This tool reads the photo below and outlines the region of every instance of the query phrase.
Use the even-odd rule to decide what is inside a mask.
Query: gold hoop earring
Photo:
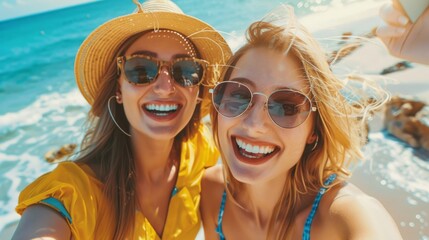
[[[110,103],[111,99],[116,98],[118,100],[119,97],[117,96],[113,96],[109,98],[108,103],[108,108],[109,114],[114,123],[119,129],[121,131],[126,135],[130,137],[131,137],[131,135],[123,130],[116,121],[113,115],[110,107]]]
[[[319,138],[318,134],[315,142],[315,143],[310,151],[311,151],[315,150],[318,144]]]

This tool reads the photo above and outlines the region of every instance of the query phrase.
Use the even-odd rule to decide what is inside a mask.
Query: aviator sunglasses
[[[306,95],[298,91],[287,89],[274,91],[268,96],[260,92],[252,92],[249,87],[242,83],[234,81],[227,81],[217,84],[213,89],[209,90],[212,94],[212,102],[217,112],[225,117],[232,118],[238,117],[251,108],[254,95],[259,95],[264,96],[268,100],[265,102],[270,117],[274,123],[283,128],[294,128],[302,124],[309,116],[311,112],[315,112],[317,108],[312,106],[312,103]]]
[[[208,62],[204,60],[192,58],[179,58],[168,61],[164,61],[150,56],[138,54],[140,55],[124,56],[117,57],[118,76],[122,72],[124,72],[126,78],[131,84],[138,85],[144,85],[152,83],[155,81],[163,65],[168,66],[168,71],[177,84],[185,88],[199,85],[204,77],[205,71],[208,65]]]

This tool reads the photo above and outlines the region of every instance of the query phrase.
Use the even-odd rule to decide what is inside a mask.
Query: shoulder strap
[[[325,192],[326,192],[326,188],[325,187],[321,187],[313,203],[311,211],[308,217],[307,218],[305,223],[303,232],[302,237],[303,240],[310,240],[310,236],[311,226],[312,222],[318,207],[321,199]],[[325,180],[324,185],[329,185],[335,180],[336,176],[336,174],[332,174],[327,178],[329,179]]]
[[[62,203],[62,202],[57,199],[53,197],[49,197],[45,199],[40,201],[39,203],[45,205],[54,209],[60,213],[71,225],[72,223],[72,219],[70,215]]]
[[[223,233],[222,226],[222,222],[224,211],[225,204],[226,200],[226,191],[225,189],[222,195],[222,199],[219,211],[218,218],[218,222],[216,230],[216,233],[218,233],[220,238],[220,240],[225,240],[225,237]]]

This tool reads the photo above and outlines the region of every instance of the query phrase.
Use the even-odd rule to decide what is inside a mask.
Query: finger
[[[404,15],[401,11],[395,8],[394,7],[391,3],[388,3],[383,5],[380,9],[379,14],[380,16],[386,23],[397,26],[406,26],[409,21],[408,17]]]
[[[397,27],[389,25],[382,25],[376,28],[376,35],[379,37],[399,37],[403,35],[406,31],[406,28],[402,27]]]

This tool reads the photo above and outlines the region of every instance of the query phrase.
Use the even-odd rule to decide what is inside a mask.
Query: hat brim
[[[130,37],[138,33],[151,30],[166,29],[177,31],[192,41],[199,53],[201,58],[208,61],[212,67],[209,68],[207,77],[213,78],[213,66],[225,64],[231,55],[231,51],[223,37],[211,26],[193,17],[183,14],[168,12],[139,12],[128,15],[119,17],[111,20],[100,26],[90,34],[82,44],[76,56],[75,63],[75,73],[77,85],[88,103],[92,105],[97,94],[103,77],[112,61],[116,61],[115,56],[120,46]],[[203,98],[201,109],[201,116],[207,115],[209,111],[210,99],[207,88],[204,89]],[[213,82],[205,78],[203,82]]]

